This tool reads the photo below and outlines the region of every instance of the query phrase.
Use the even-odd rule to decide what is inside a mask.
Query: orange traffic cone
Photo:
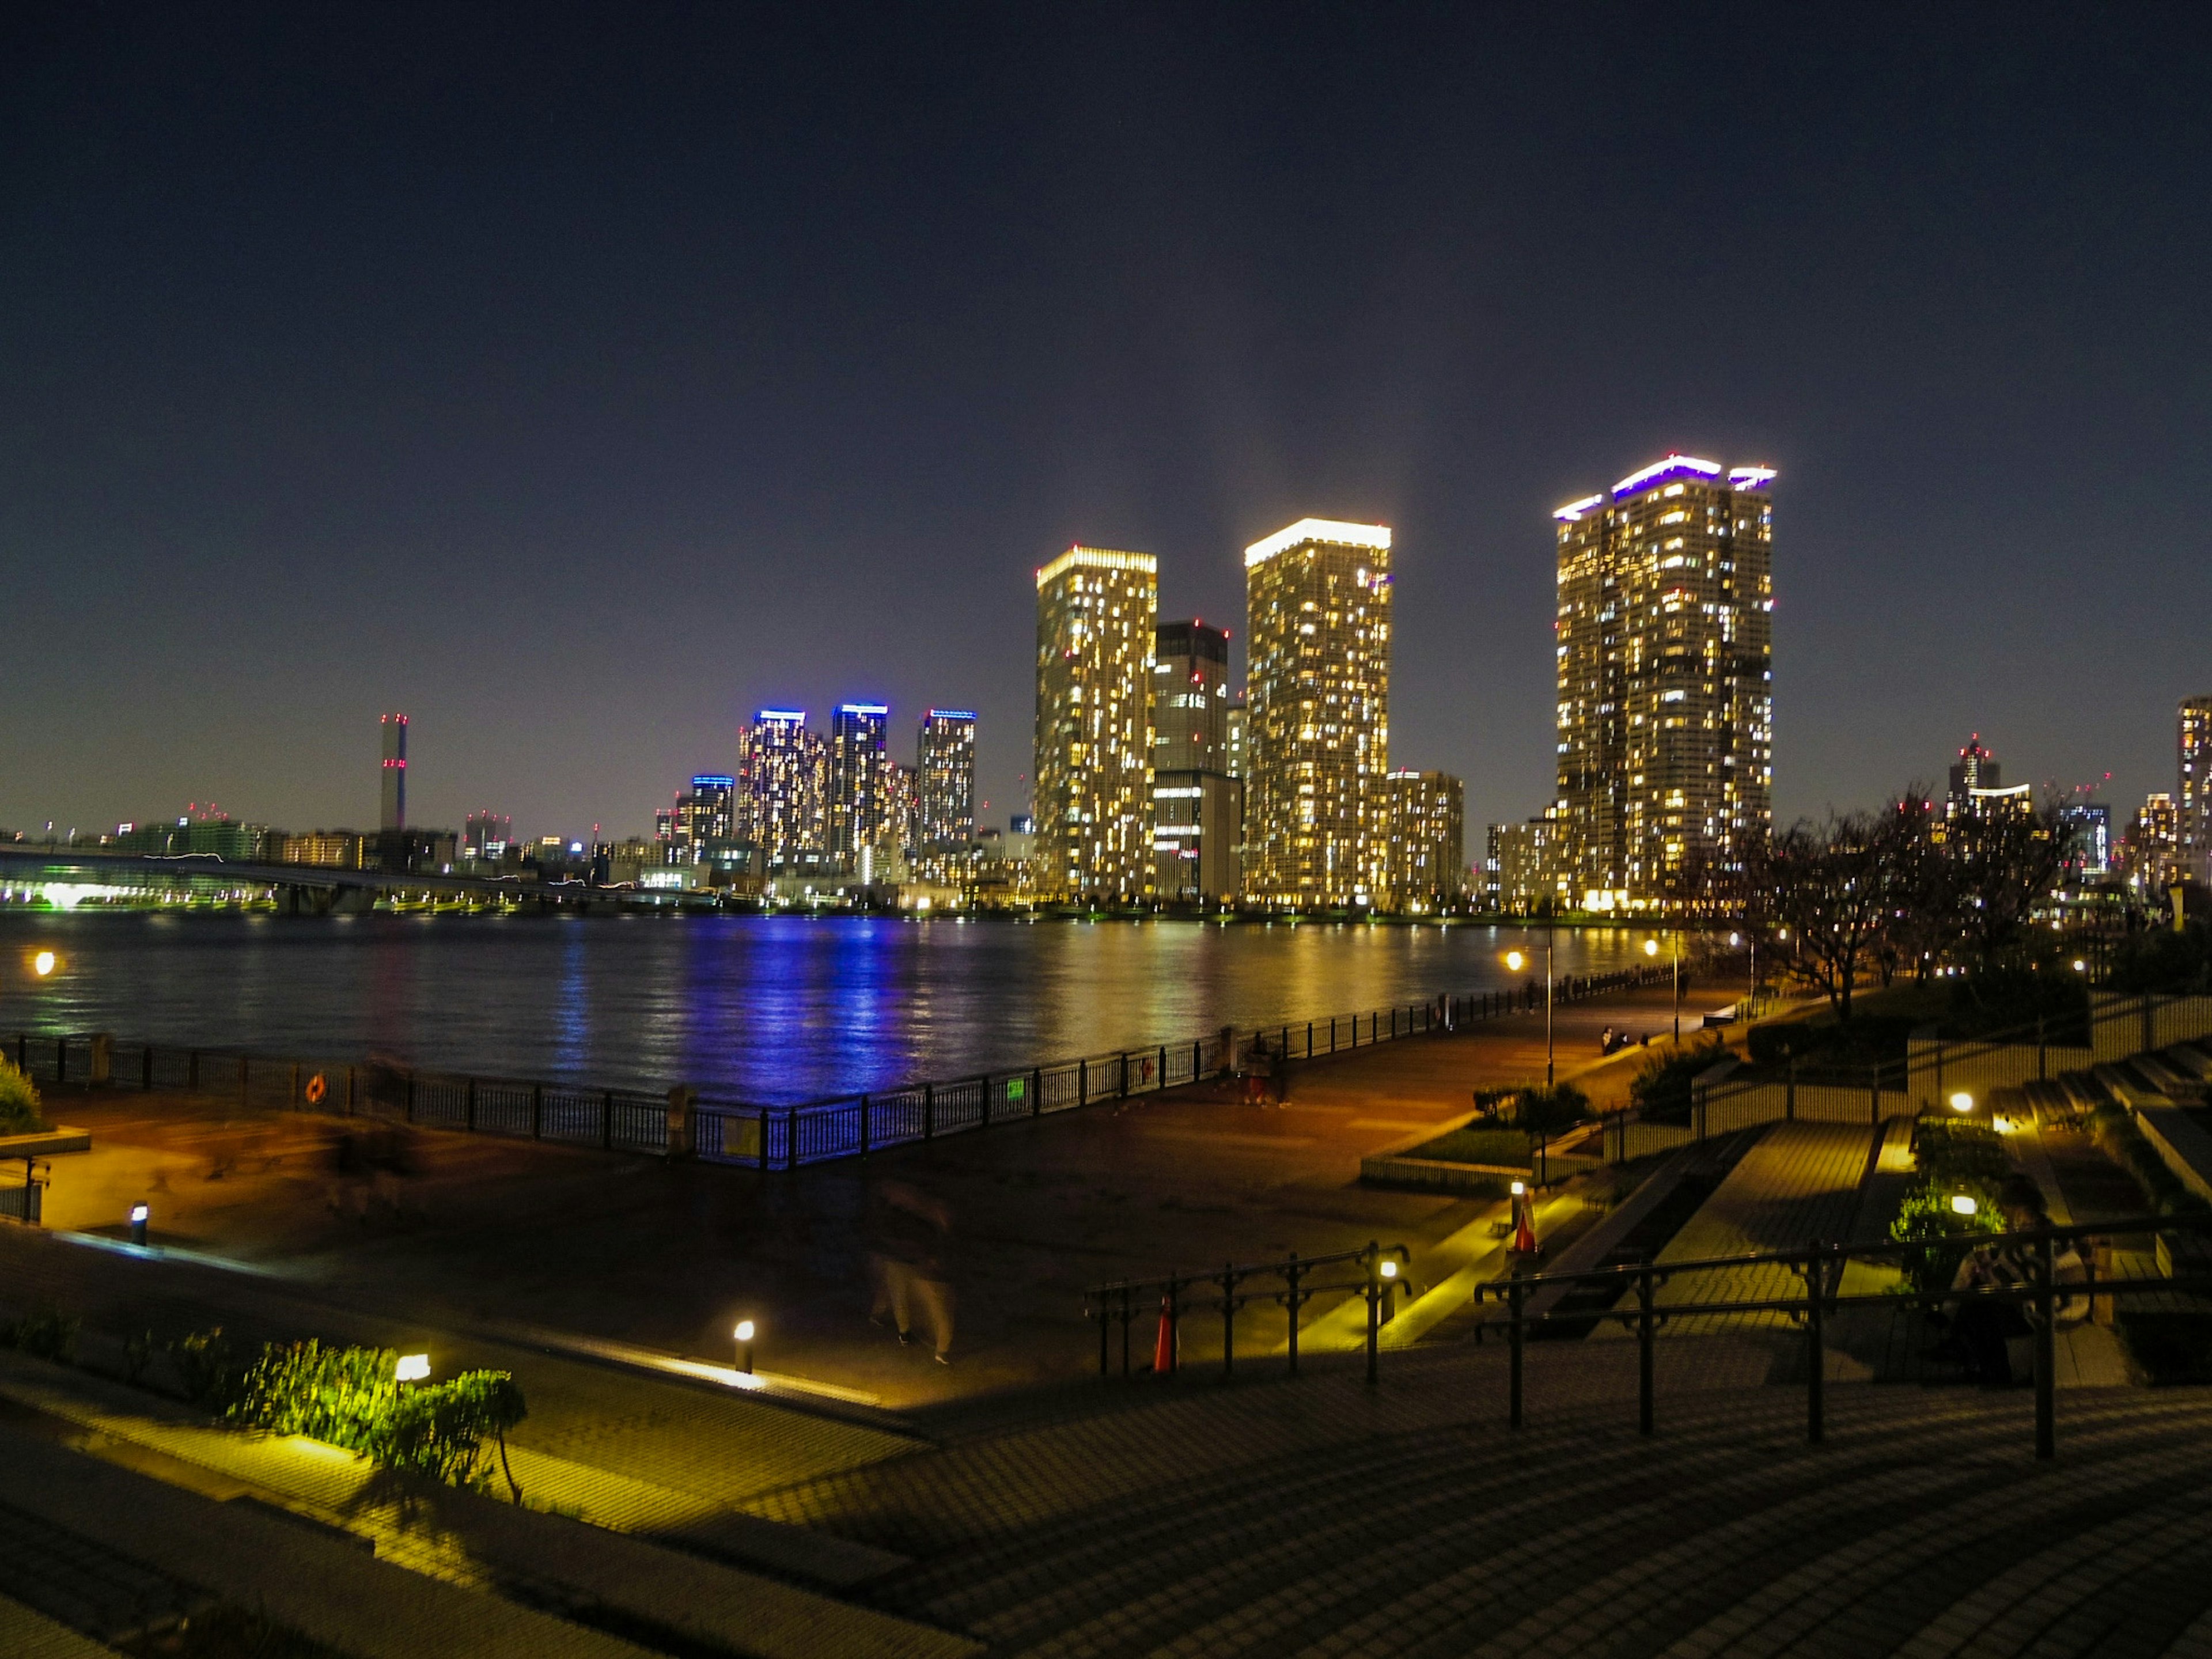
[[[1539,1247],[1533,1223],[1534,1194],[1527,1194],[1516,1200],[1516,1223],[1511,1248],[1513,1251],[1532,1256],[1538,1253]]]
[[[1164,1376],[1173,1372],[1176,1360],[1176,1328],[1170,1316],[1169,1299],[1164,1296],[1161,1305],[1153,1364],[1154,1373]]]

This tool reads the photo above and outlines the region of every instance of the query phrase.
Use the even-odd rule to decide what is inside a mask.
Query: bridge
[[[287,912],[310,915],[366,912],[380,898],[588,911],[627,908],[693,911],[750,907],[749,901],[712,890],[645,889],[629,885],[596,886],[580,880],[546,882],[523,876],[395,872],[295,864],[228,860],[212,854],[149,857],[94,849],[0,843],[0,884],[21,886],[93,886],[166,890],[186,888],[264,889]]]

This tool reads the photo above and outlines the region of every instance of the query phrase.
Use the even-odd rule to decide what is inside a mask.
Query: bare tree
[[[1776,923],[1776,938],[1793,973],[1826,994],[1839,1021],[1850,1020],[1853,994],[1862,972],[1878,966],[1877,956],[1895,919],[1908,847],[1919,828],[1911,817],[1887,810],[1878,814],[1832,815],[1818,830],[1802,823],[1774,836],[1758,872]]]
[[[2004,962],[2026,937],[2034,907],[2048,897],[2061,880],[2076,832],[2058,801],[2049,801],[2033,811],[1990,810],[1962,815],[1947,825],[1942,849],[1954,896],[1953,904],[1959,945],[1975,969],[1986,970]]]

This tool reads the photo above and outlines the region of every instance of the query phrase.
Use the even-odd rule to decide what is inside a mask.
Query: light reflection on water
[[[0,1030],[112,1030],[118,1037],[341,1060],[380,1052],[428,1066],[622,1084],[689,1080],[717,1097],[781,1103],[1199,1037],[1230,1024],[1250,1029],[1505,988],[1520,981],[1499,958],[1530,937],[1516,928],[1024,922],[793,917],[341,917],[79,913],[0,915]],[[1560,930],[1559,973],[1595,973],[1628,964],[1642,935]],[[38,948],[56,949],[63,963],[50,980],[34,981],[19,964]]]

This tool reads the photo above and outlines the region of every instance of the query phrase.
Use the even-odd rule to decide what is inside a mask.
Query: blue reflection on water
[[[110,1030],[120,1036],[344,1060],[379,1051],[422,1066],[617,1084],[690,1081],[713,1096],[778,1103],[1196,1038],[1233,1025],[1288,1024],[1526,982],[1503,967],[1503,951],[1529,940],[1520,929],[1346,925],[1081,924],[838,917],[285,917],[79,913],[0,915],[0,1030]],[[1562,975],[1629,964],[1641,936],[1561,930],[1557,960]],[[35,981],[18,965],[37,948],[57,950],[63,966],[49,981]]]

